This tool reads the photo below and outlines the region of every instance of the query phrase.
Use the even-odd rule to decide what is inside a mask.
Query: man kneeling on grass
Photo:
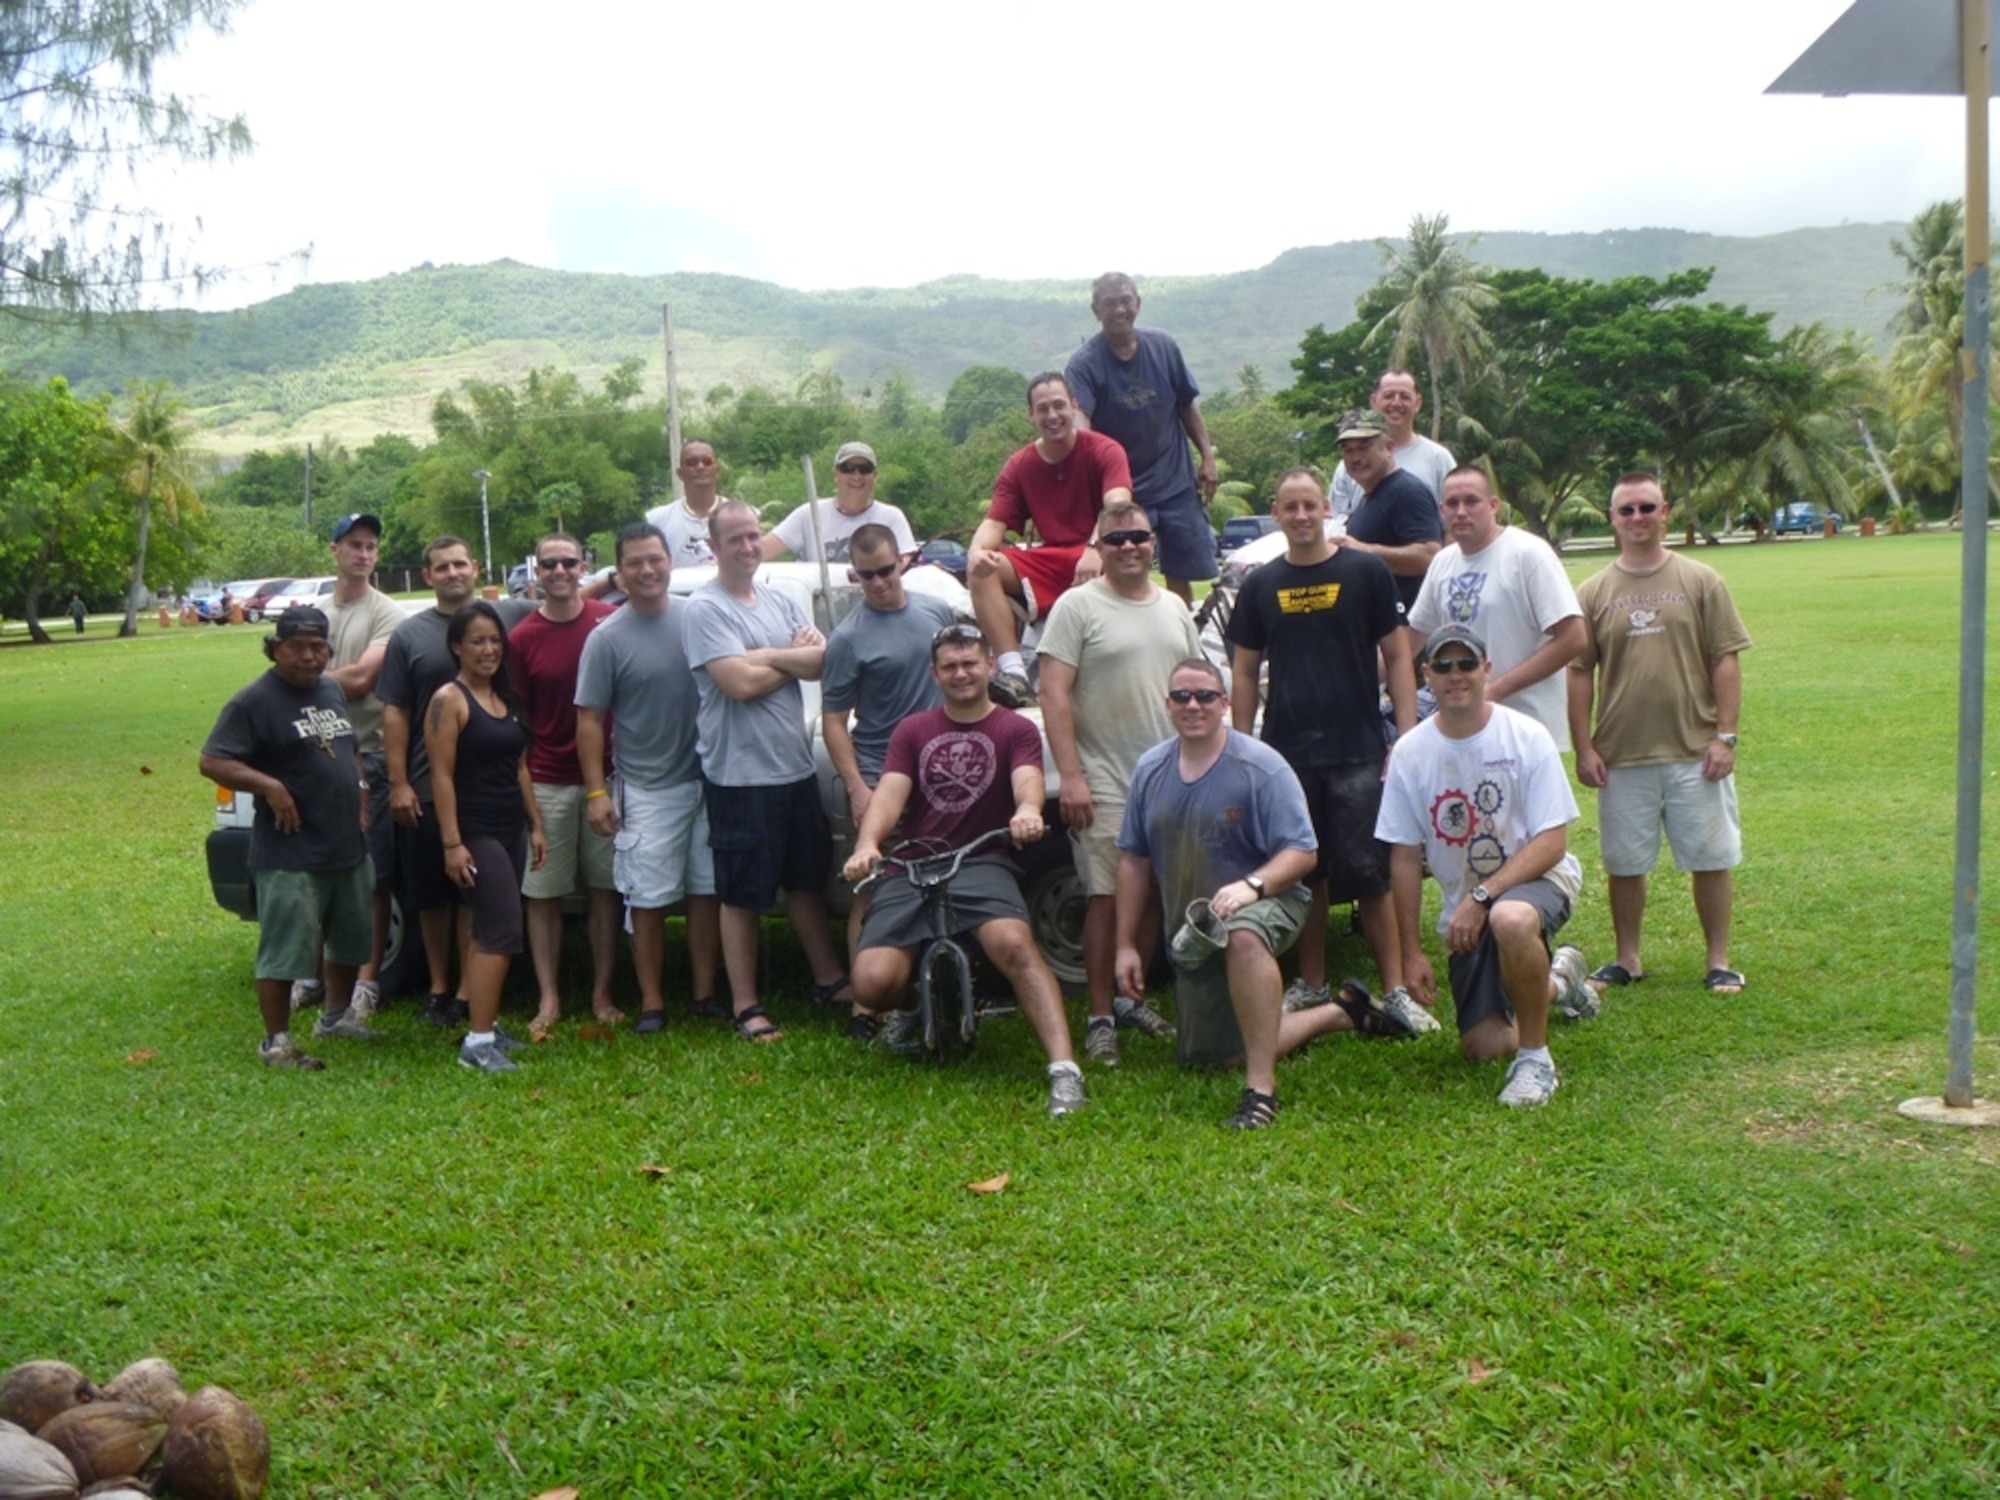
[[[1579,948],[1565,944],[1550,957],[1549,938],[1566,923],[1580,885],[1580,866],[1566,850],[1567,827],[1579,812],[1554,741],[1538,721],[1485,698],[1491,665],[1483,638],[1468,626],[1449,624],[1429,636],[1421,663],[1439,711],[1394,745],[1374,836],[1391,846],[1392,891],[1403,941],[1405,981],[1424,1004],[1433,1003],[1437,981],[1418,939],[1423,868],[1426,859],[1442,893],[1439,929],[1449,953],[1448,971],[1464,1057],[1479,1061],[1514,1055],[1498,1102],[1515,1107],[1546,1104],[1559,1082],[1546,1042],[1551,1007],[1566,1020],[1585,1020],[1599,1010]]]
[[[327,615],[309,605],[285,609],[263,647],[273,667],[235,695],[222,711],[200,754],[200,773],[223,787],[253,794],[254,812],[249,861],[260,922],[255,971],[259,1005],[267,1034],[259,1053],[266,1065],[318,1070],[324,1063],[296,1049],[288,1033],[292,983],[312,977],[325,947],[324,1010],[313,1026],[315,1037],[369,1038],[379,1034],[347,1013],[359,967],[371,954],[373,877],[365,836],[366,788],[344,692],[326,674],[331,652]]]
[[[1317,842],[1300,780],[1277,750],[1229,726],[1230,701],[1219,668],[1192,657],[1174,666],[1165,693],[1176,736],[1144,753],[1133,772],[1118,842],[1120,856],[1115,899],[1116,979],[1122,993],[1143,998],[1147,964],[1137,941],[1151,884],[1157,877],[1168,932],[1190,925],[1211,945],[1206,953],[1188,951],[1189,933],[1177,933],[1174,960],[1189,976],[1176,989],[1180,1061],[1190,1066],[1244,1065],[1246,1083],[1228,1127],[1248,1130],[1271,1124],[1278,1109],[1274,1062],[1313,1037],[1356,1024],[1337,1004],[1285,1014],[1278,958],[1294,944],[1308,911],[1307,880],[1317,863]],[[1203,984],[1201,970],[1222,962],[1224,973]]]
[[[860,881],[881,857],[881,846],[908,808],[905,838],[944,853],[1006,827],[1017,847],[1045,836],[1041,738],[1029,720],[989,700],[994,660],[978,626],[949,623],[933,636],[930,661],[944,704],[904,718],[891,734],[881,774],[843,871],[849,881]],[[1035,945],[1013,866],[1004,854],[983,852],[968,859],[951,885],[951,906],[961,931],[970,931],[1010,984],[1049,1061],[1048,1113],[1059,1118],[1086,1105],[1084,1081],[1076,1063],[1058,982]],[[874,1016],[906,1002],[915,954],[934,935],[919,893],[896,870],[874,892],[864,920],[851,981],[859,1007],[848,1034],[861,1041],[874,1034]],[[922,1050],[911,1034],[920,1023],[914,1010],[893,1010],[881,1039],[893,1051]]]

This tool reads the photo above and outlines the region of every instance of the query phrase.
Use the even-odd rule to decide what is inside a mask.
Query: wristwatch
[[[1732,750],[1737,748],[1739,736],[1735,732],[1724,733],[1718,732],[1712,737]]]
[[[1483,908],[1490,909],[1495,899],[1483,884],[1475,886],[1469,893],[1470,898]]]
[[[1258,898],[1263,900],[1267,895],[1266,881],[1254,874],[1243,876],[1243,882],[1250,887]]]

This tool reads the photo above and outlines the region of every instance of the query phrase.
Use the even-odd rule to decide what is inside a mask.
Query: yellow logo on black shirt
[[[1335,608],[1342,587],[1341,583],[1333,582],[1278,589],[1276,597],[1282,614],[1301,614],[1323,612]]]

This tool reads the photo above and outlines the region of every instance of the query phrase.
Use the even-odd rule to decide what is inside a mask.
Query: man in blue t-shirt
[[[1111,437],[1125,449],[1132,475],[1134,497],[1152,521],[1158,540],[1158,559],[1168,588],[1192,606],[1191,580],[1214,579],[1218,573],[1215,539],[1205,511],[1220,478],[1215,456],[1197,401],[1199,392],[1176,341],[1162,330],[1135,327],[1142,300],[1130,275],[1108,271],[1093,283],[1091,308],[1103,331],[1087,341],[1070,360],[1065,374],[1082,417],[1079,426]],[[1191,460],[1190,441],[1199,457],[1199,467]]]

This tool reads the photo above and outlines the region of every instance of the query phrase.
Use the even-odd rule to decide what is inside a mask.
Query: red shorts
[[[1045,617],[1056,600],[1073,586],[1076,566],[1085,549],[1081,546],[1066,547],[1044,545],[1031,548],[1007,547],[1001,550],[1023,583],[1029,623]]]

